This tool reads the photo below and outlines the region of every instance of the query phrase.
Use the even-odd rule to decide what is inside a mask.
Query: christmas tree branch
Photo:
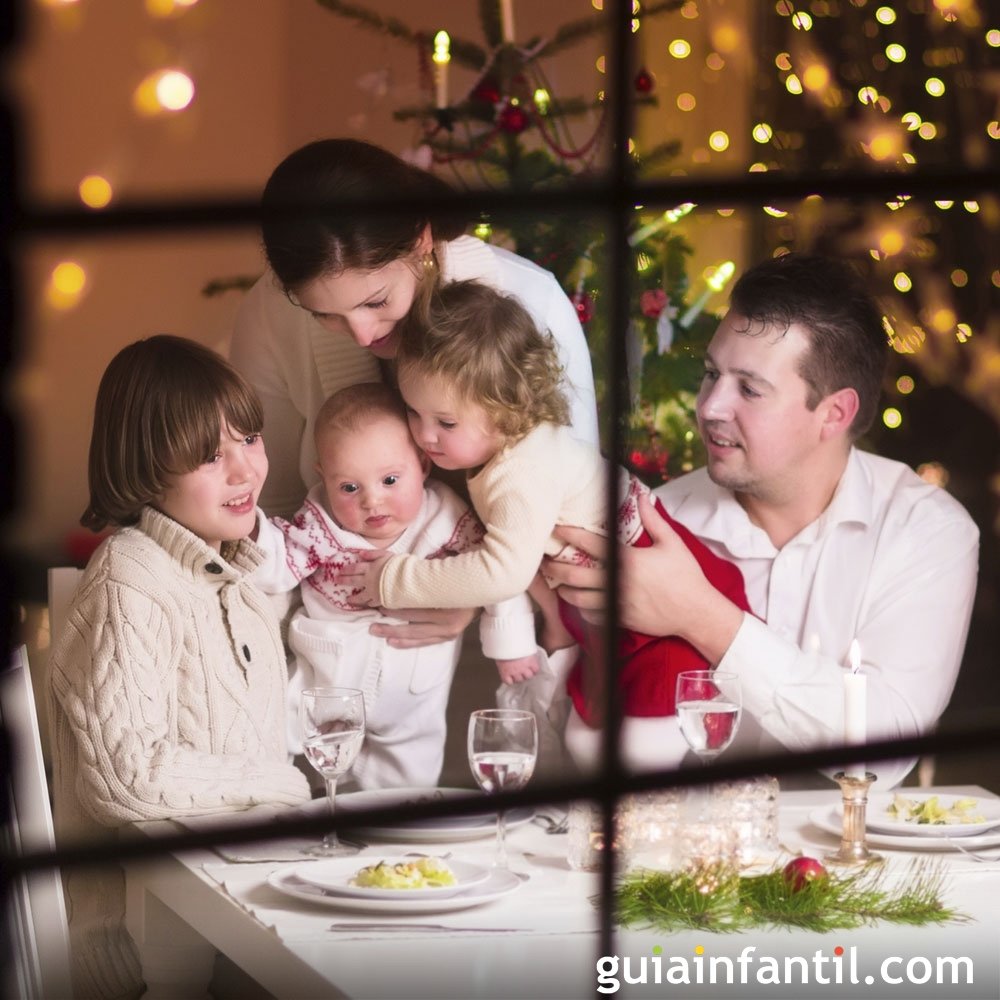
[[[552,38],[533,54],[536,59],[550,56],[579,42],[584,39],[607,29],[607,20],[598,14],[569,22],[560,27]],[[644,18],[679,9],[686,0],[659,0],[642,9],[640,16]]]
[[[385,17],[359,4],[343,2],[345,0],[315,0],[323,7],[332,13],[353,21],[361,26],[397,39],[417,47],[429,44],[428,40],[433,36],[434,31],[415,31],[395,17]],[[452,60],[474,70],[481,70],[486,64],[486,53],[482,47],[466,40],[451,38],[450,53]]]
[[[914,863],[900,887],[886,888],[884,870],[874,866],[849,874],[813,880],[794,890],[780,870],[757,876],[741,876],[720,866],[707,866],[691,871],[638,871],[625,876],[617,891],[617,918],[622,925],[648,927],[663,931],[698,929],[729,933],[757,927],[795,927],[814,932],[851,929],[880,922],[904,923],[912,926],[966,921],[968,917],[945,906],[941,899],[944,870],[927,863]]]

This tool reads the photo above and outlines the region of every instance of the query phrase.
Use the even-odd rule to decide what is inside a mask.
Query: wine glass
[[[703,764],[717,756],[730,745],[737,731],[741,715],[741,698],[739,678],[735,673],[712,670],[697,670],[678,673],[676,692],[676,708],[682,734]]]
[[[334,810],[337,779],[350,769],[360,750],[365,736],[365,710],[363,694],[359,689],[336,687],[319,687],[303,690],[301,697],[300,723],[303,735],[304,753],[309,762],[324,778],[331,815]],[[320,844],[304,849],[304,853],[325,857],[347,856],[357,853],[361,846],[340,840],[335,831],[330,831]]]
[[[472,712],[469,721],[467,746],[471,770],[479,786],[488,794],[519,789],[526,785],[533,773],[538,753],[538,737],[535,717],[532,712],[508,709],[487,709]],[[509,869],[506,848],[506,815],[504,809],[497,812],[495,868]]]

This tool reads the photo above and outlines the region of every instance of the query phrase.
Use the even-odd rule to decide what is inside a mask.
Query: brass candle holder
[[[825,860],[833,864],[858,865],[883,861],[882,856],[869,850],[866,840],[866,811],[868,791],[877,776],[867,771],[863,777],[847,775],[843,772],[839,772],[834,776],[841,789],[843,804],[843,824],[841,844],[839,850],[826,856]]]

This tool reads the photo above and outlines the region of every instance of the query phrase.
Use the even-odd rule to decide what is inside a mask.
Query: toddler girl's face
[[[330,514],[340,526],[371,541],[377,547],[384,548],[397,539],[416,517],[421,509],[426,468],[405,424],[400,420],[385,415],[358,429],[330,428],[318,443],[318,470],[323,480]]]
[[[192,471],[174,477],[164,494],[154,506],[219,551],[222,541],[233,541],[246,537],[256,525],[256,505],[260,490],[267,476],[268,460],[260,434],[240,435],[224,427],[217,452],[213,458]]]
[[[400,375],[399,388],[406,403],[412,437],[434,464],[444,469],[474,469],[492,459],[503,446],[505,440],[483,408],[477,404],[459,399],[444,379],[405,371]]]

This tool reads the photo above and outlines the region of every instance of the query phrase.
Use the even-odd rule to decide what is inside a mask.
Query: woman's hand
[[[391,625],[382,623],[371,626],[369,630],[372,635],[385,638],[389,646],[402,649],[418,648],[452,640],[461,635],[474,618],[478,609],[396,609],[386,613],[405,620],[407,624]]]

